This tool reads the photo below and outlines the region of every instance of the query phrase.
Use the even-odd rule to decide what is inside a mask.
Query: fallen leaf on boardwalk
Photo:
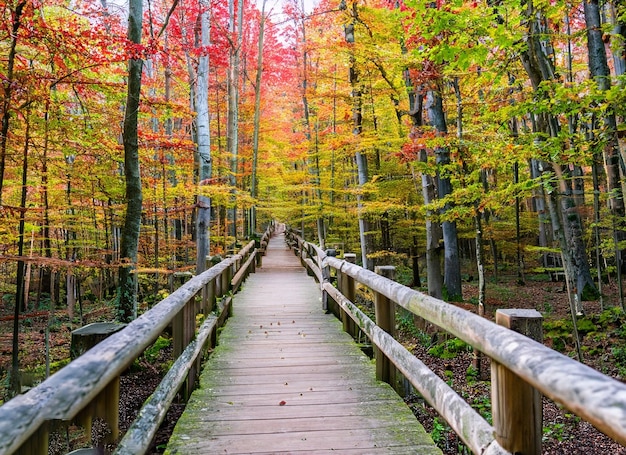
[[[286,405],[286,400],[285,402],[284,400],[280,402],[279,405],[282,406]]]

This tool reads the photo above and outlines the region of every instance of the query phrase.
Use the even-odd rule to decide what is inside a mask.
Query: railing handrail
[[[459,338],[507,368],[547,397],[559,403],[622,445],[626,445],[626,385],[533,340],[464,309],[409,288],[361,267],[325,254],[318,246],[298,239],[301,249],[310,255],[320,256],[315,260],[307,261],[308,266],[322,264],[318,276],[322,275],[323,268],[329,266],[347,275],[409,311]]]
[[[199,275],[194,277],[156,305],[131,322],[121,330],[105,339],[25,394],[17,396],[0,407],[0,454],[10,454],[18,449],[49,420],[72,420],[101,393],[137,358],[153,343],[191,299],[212,281],[217,279],[228,269],[234,266],[254,249],[254,241],[250,241],[239,253],[220,262]]]

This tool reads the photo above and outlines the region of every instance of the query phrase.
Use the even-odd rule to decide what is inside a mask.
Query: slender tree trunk
[[[231,43],[228,84],[229,89],[228,100],[228,148],[230,155],[230,182],[232,195],[231,200],[232,208],[229,209],[230,229],[230,235],[234,237],[235,243],[237,238],[237,211],[236,196],[237,178],[239,162],[238,158],[239,142],[239,75],[240,57],[242,38],[243,16],[243,0],[237,0],[236,5],[237,7],[235,12],[235,0],[229,0],[229,30],[232,41]]]
[[[516,236],[516,249],[517,281],[519,285],[525,285],[524,274],[523,259],[521,243],[520,207],[520,198],[516,195],[515,206]],[[517,160],[514,164],[513,173],[514,171],[514,183],[517,184],[519,183],[519,166]]]
[[[18,32],[21,25],[21,21],[23,10],[28,2],[24,0],[18,2],[12,12],[11,41],[9,47],[9,51],[7,59],[7,66],[5,78],[5,82],[3,83],[2,116],[0,123],[0,207],[2,204],[2,197],[6,162],[7,148],[11,114],[12,110],[12,103],[14,68],[18,38]]]
[[[34,229],[31,232],[31,237],[29,251],[29,260],[26,266],[25,276],[24,281],[25,281],[24,286],[24,302],[23,307],[24,311],[27,311],[28,307],[31,280],[32,272],[32,263],[34,244]]]
[[[44,139],[41,163],[41,190],[43,210],[42,231],[42,240],[43,256],[48,259],[52,258],[52,248],[50,236],[49,200],[48,181],[48,157],[49,135],[49,123],[46,119],[44,126]],[[52,282],[51,277],[51,271],[49,267],[43,266],[40,270],[40,281],[39,288],[50,292]],[[49,102],[46,103],[45,118],[49,119]]]
[[[265,14],[265,8],[267,0],[263,0],[261,10],[259,29],[257,64],[257,69],[254,88],[255,92],[253,143],[253,153],[251,183],[250,192],[253,202],[250,212],[250,230],[252,234],[256,233],[257,228],[256,199],[258,195],[257,182],[258,155],[259,151],[260,120],[261,114],[261,87],[263,67],[263,55],[264,35],[266,19]]]
[[[612,52],[614,72],[616,76],[623,75],[626,71],[626,24],[620,16],[623,14],[623,2],[620,0],[614,0],[605,3],[606,13],[609,22],[614,26],[611,35],[611,43],[610,48]]]
[[[203,49],[198,61],[195,97],[197,158],[199,169],[199,188],[207,184],[212,175],[212,168],[210,134],[210,123],[208,101],[209,73],[209,59],[208,48],[210,41],[209,8],[207,2],[201,1],[202,10],[200,14],[200,35],[197,46]],[[202,273],[206,268],[206,259],[210,252],[211,199],[199,193],[197,200],[196,231],[197,254],[196,261],[196,274]]]
[[[312,201],[311,205],[317,204],[316,211],[316,227],[318,242],[321,248],[325,249],[325,236],[322,194],[320,186],[319,154],[318,139],[318,130],[319,126],[317,120],[314,128],[312,126],[308,97],[309,77],[309,56],[307,46],[307,35],[306,31],[305,20],[301,19],[302,44],[303,48],[302,57],[302,74],[301,93],[305,126],[305,133],[306,137],[309,142],[309,152],[305,163],[311,184],[314,189],[311,196]],[[305,7],[304,0],[301,0],[300,9],[304,15]],[[309,197],[303,191],[303,207]],[[313,128],[315,130],[315,138],[313,139]],[[312,140],[315,143],[311,146]]]
[[[583,2],[587,34],[589,67],[591,75],[601,91],[609,90],[611,84],[606,52],[600,18],[598,0],[587,0]],[[614,215],[619,218],[623,218],[626,211],[623,198],[620,180],[620,157],[615,114],[610,106],[605,112],[604,121],[605,131],[604,136],[609,139],[605,143],[604,155],[610,200],[610,207]]]
[[[130,322],[136,315],[137,291],[137,282],[136,269],[142,206],[142,187],[139,163],[138,130],[138,114],[139,110],[143,61],[139,58],[129,59],[128,80],[128,86],[123,131],[124,153],[124,167],[126,186],[126,215],[122,232],[120,255],[124,263],[119,267],[118,317],[121,322]],[[128,41],[137,44],[141,43],[143,9],[141,0],[129,0]]]
[[[623,250],[618,245],[626,236],[626,230],[624,219],[626,212],[622,189],[620,168],[624,166],[620,151],[617,133],[617,122],[613,107],[609,106],[605,111],[604,118],[604,128],[603,137],[607,139],[604,145],[604,159],[609,198],[609,206],[613,219],[616,267],[620,294],[620,304],[624,309],[624,302],[621,275],[623,268]],[[605,45],[603,39],[603,32],[600,17],[600,10],[598,0],[585,0],[583,3],[587,34],[588,56],[589,70],[600,91],[606,91],[610,89],[611,83]]]
[[[573,269],[570,275],[572,285],[576,294],[576,309],[577,313],[583,313],[582,301],[596,299],[598,296],[596,287],[591,276],[585,245],[583,241],[583,227],[578,208],[572,195],[571,186],[566,183],[571,181],[571,176],[567,174],[568,168],[564,166],[560,167],[555,167],[555,171],[560,183],[560,190],[562,194],[560,200],[563,223],[563,233],[565,237],[565,246],[568,250],[568,254],[571,268]]]
[[[359,74],[355,57],[351,53],[350,62],[349,78],[352,90],[353,108],[352,118],[353,120],[353,135],[360,136],[362,132],[362,91],[360,85]],[[360,191],[357,195],[357,204],[362,264],[364,268],[373,270],[367,256],[371,249],[371,238],[368,234],[369,230],[369,224],[364,216],[364,198]],[[357,176],[359,189],[368,182],[368,163],[366,154],[358,150],[355,155],[355,160],[357,168]],[[353,45],[355,41],[355,23],[358,17],[357,2],[352,2],[352,22],[345,27],[345,37],[346,41],[349,45]]]
[[[425,218],[426,242],[426,268],[428,292],[431,296],[441,299],[443,296],[443,276],[441,271],[442,255],[442,249],[440,245],[442,237],[441,228],[438,222],[433,221],[433,214],[427,210]],[[409,114],[414,128],[419,128],[423,126],[423,97],[421,88],[414,88],[413,83],[410,79],[408,69],[404,74],[406,86],[408,90],[409,104]],[[427,206],[435,200],[435,185],[433,177],[423,172],[421,179],[422,194],[425,206]],[[425,151],[420,151],[419,160],[425,164],[429,160]]]
[[[532,205],[537,214],[538,220],[538,245],[543,248],[548,248],[552,241],[552,235],[550,230],[549,232],[549,217],[547,211],[544,192],[542,186],[533,190]],[[529,167],[531,179],[536,179],[540,177],[541,171],[539,170],[541,166],[539,161],[531,158]],[[543,258],[543,266],[548,267],[547,257],[544,253]]]
[[[25,263],[23,259],[26,209],[27,195],[28,188],[27,184],[28,162],[28,157],[30,137],[30,125],[29,112],[26,115],[26,128],[23,152],[20,212],[18,231],[18,253],[15,304],[12,345],[12,362],[11,371],[9,377],[9,396],[12,397],[21,393],[21,377],[19,369],[19,319],[20,311],[24,307]]]
[[[319,127],[319,122],[316,120],[315,127],[314,161],[313,169],[315,170],[313,175],[315,190],[315,194],[318,206],[316,221],[318,241],[320,248],[324,249],[326,248],[325,243],[326,234],[325,230],[324,213],[324,202],[322,198],[320,169],[319,160],[319,143],[318,139]]]
[[[600,306],[600,310],[604,312],[604,303],[602,289],[603,284],[602,277],[602,259],[600,243],[601,242],[600,235],[600,190],[599,185],[597,155],[595,155],[592,167],[593,188],[594,200],[593,204],[594,210],[594,228],[595,258],[595,262],[597,273],[597,282]]]

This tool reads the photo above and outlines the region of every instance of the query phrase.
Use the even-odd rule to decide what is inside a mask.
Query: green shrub
[[[583,318],[577,321],[577,326],[578,332],[582,335],[584,335],[588,333],[597,331],[598,330],[597,326],[589,319],[587,318]]]
[[[623,310],[619,307],[611,307],[601,313],[598,318],[598,323],[604,327],[610,324],[614,324],[621,323],[624,319],[625,315]]]
[[[453,338],[442,343],[436,345],[429,349],[428,352],[432,356],[444,359],[451,359],[456,357],[458,353],[464,351],[471,350],[471,348],[468,344],[461,340],[457,338]]]
[[[171,345],[171,339],[169,339],[159,336],[155,343],[144,352],[144,357],[147,362],[152,363],[156,361],[161,351],[167,348]]]

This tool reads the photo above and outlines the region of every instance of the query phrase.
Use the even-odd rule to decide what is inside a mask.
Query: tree
[[[128,63],[128,85],[123,128],[124,158],[124,171],[126,186],[126,213],[122,235],[120,254],[123,262],[119,269],[119,286],[117,307],[118,311],[118,319],[123,322],[128,322],[136,317],[137,289],[137,277],[136,273],[138,248],[142,210],[142,186],[139,162],[138,127],[138,116],[140,107],[141,85],[143,62],[140,52],[143,18],[143,9],[142,0],[129,0],[128,27],[128,38],[131,43],[137,45]]]
[[[353,134],[357,137],[361,135],[363,127],[362,97],[363,96],[358,66],[353,54],[350,63],[349,78],[352,89],[351,95],[353,100],[352,114],[353,126]],[[362,267],[373,270],[373,265],[368,259],[368,253],[373,252],[372,239],[369,233],[369,223],[365,217],[363,203],[364,197],[362,193],[358,191],[357,196],[357,205],[359,225],[359,232],[362,262]],[[358,144],[355,152],[355,158],[357,169],[357,178],[358,186],[362,189],[369,179],[368,170],[368,160],[367,155]],[[356,32],[355,27],[358,20],[358,10],[357,1],[353,0],[352,3],[351,15],[352,19],[350,23],[345,26],[346,43],[354,45]]]
[[[19,30],[22,25],[22,14],[27,4],[27,0],[21,0],[12,5],[8,9],[11,15],[10,28],[10,44],[7,59],[7,69],[5,79],[5,83],[3,83],[2,112],[2,116],[0,126],[0,206],[2,202],[2,192],[4,184],[4,178],[6,162],[8,138],[9,134],[11,113],[14,108],[13,104],[14,78],[14,72],[17,46],[20,35]]]
[[[202,1],[199,17],[200,30],[198,40],[198,47],[200,51],[197,68],[197,77],[194,106],[196,113],[196,141],[199,171],[198,176],[200,188],[207,183],[212,176],[212,169],[209,112],[208,102],[209,76],[209,56],[208,51],[210,39],[209,8],[205,1]],[[210,232],[211,210],[211,199],[200,193],[197,200],[196,233],[197,252],[196,273],[202,273],[206,268],[206,260],[210,253]]]
[[[261,119],[261,87],[263,68],[263,49],[265,30],[265,26],[267,19],[265,12],[266,0],[263,0],[260,16],[257,61],[256,74],[254,86],[254,118],[252,171],[251,175],[250,192],[253,203],[250,213],[250,232],[254,235],[257,229],[256,200],[258,193],[258,186],[257,177],[259,150],[260,121]]]

